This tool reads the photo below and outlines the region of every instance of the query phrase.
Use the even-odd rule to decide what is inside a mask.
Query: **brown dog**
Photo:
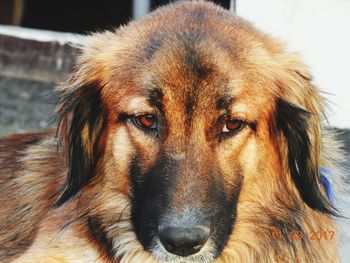
[[[92,36],[78,59],[76,70],[68,82],[58,89],[62,97],[58,105],[59,124],[57,134],[52,130],[44,132],[10,136],[0,141],[0,198],[1,202],[0,225],[0,262],[293,262],[338,262],[336,230],[332,217],[336,212],[329,201],[321,181],[320,166],[334,167],[336,148],[328,150],[322,142],[331,135],[322,131],[322,100],[316,87],[311,83],[308,71],[295,54],[288,54],[281,43],[258,31],[245,22],[213,4],[202,2],[184,2],[161,8],[142,19],[114,32],[106,32]]]

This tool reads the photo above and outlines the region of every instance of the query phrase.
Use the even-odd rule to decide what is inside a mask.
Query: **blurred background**
[[[16,132],[23,132],[43,129],[56,125],[52,115],[56,99],[51,90],[66,78],[73,66],[76,50],[73,46],[82,42],[86,33],[114,28],[140,18],[159,6],[176,0],[133,0],[127,1],[105,0],[0,0],[0,137]],[[320,87],[328,101],[328,126],[339,131],[339,137],[344,143],[344,149],[347,153],[347,160],[344,160],[345,165],[349,165],[350,141],[350,6],[350,0],[212,0],[217,4],[248,20],[264,31],[285,41],[291,51],[300,51],[303,59],[310,67],[314,78],[314,83]],[[350,254],[349,246],[350,240],[350,227],[348,221],[344,220],[341,223],[341,255],[344,262],[349,262]],[[340,202],[340,205],[350,217],[350,204],[345,202]]]

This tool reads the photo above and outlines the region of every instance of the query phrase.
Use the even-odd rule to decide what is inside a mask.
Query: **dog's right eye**
[[[233,133],[239,130],[243,127],[244,123],[243,121],[234,119],[229,119],[225,121],[222,131],[222,133]]]
[[[144,114],[146,115],[142,115],[134,116],[132,119],[133,124],[139,128],[146,130],[155,130],[158,128],[157,117],[151,114]]]

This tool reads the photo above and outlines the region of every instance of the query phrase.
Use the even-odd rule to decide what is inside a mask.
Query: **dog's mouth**
[[[212,262],[216,259],[216,254],[214,242],[210,239],[209,239],[199,247],[194,248],[193,246],[188,246],[182,250],[180,247],[183,245],[175,244],[176,250],[174,254],[174,249],[169,249],[171,250],[166,249],[164,245],[160,239],[155,239],[153,247],[150,251],[157,260],[161,262],[184,262],[188,263],[195,262]]]

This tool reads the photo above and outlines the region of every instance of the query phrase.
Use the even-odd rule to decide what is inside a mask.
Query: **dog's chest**
[[[55,234],[50,237],[49,236],[45,237],[39,235],[38,237],[29,250],[24,253],[21,257],[13,262],[18,263],[72,263],[70,262],[79,263],[93,262],[100,263],[105,263],[107,260],[102,259],[99,254],[96,248],[94,247],[85,240],[78,238],[70,233],[57,233],[58,236],[55,237]]]

